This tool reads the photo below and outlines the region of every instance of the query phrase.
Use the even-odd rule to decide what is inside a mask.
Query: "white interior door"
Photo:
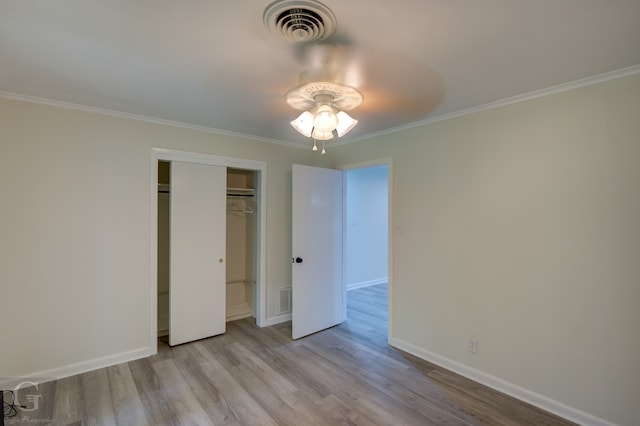
[[[226,167],[173,161],[171,165],[170,254],[170,326],[169,337],[170,345],[175,345],[223,333],[225,332],[225,266],[224,261],[226,250]]]
[[[292,338],[296,339],[336,325],[344,321],[345,292],[342,276],[342,220],[343,216],[342,171],[298,165],[293,165],[292,184],[292,247],[293,251],[292,278]]]

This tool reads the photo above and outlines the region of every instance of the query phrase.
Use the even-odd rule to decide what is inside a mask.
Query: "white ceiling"
[[[640,64],[640,0],[322,0],[336,15],[337,29],[328,46],[300,46],[276,39],[263,24],[263,13],[271,0],[0,0],[0,91],[134,114],[213,128],[257,137],[308,145],[308,140],[294,131],[288,123],[299,114],[284,101],[284,94],[297,85],[300,72],[318,66],[336,66],[344,71],[345,80],[363,92],[364,102],[350,114],[360,122],[346,138],[358,139],[374,133],[558,85]]]

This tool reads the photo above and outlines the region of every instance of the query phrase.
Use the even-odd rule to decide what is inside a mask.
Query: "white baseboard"
[[[292,317],[291,318],[291,313],[286,313],[288,314],[284,314],[272,317],[267,318],[264,324],[261,325],[261,327],[264,327],[276,325],[285,322],[290,321]]]
[[[384,278],[380,278],[373,280],[364,281],[353,283],[348,283],[346,286],[346,290],[348,291],[360,288],[376,285],[383,284],[388,282],[388,277],[382,277]]]
[[[253,311],[250,305],[247,302],[239,304],[226,307],[226,322],[232,321],[253,316]]]
[[[64,366],[47,370],[40,371],[21,375],[17,377],[5,378],[0,379],[0,389],[12,389],[24,382],[35,381],[39,383],[43,383],[59,379],[118,364],[150,356],[150,348],[146,347],[129,351]]]
[[[582,411],[568,406],[552,399],[518,386],[486,373],[414,345],[397,338],[392,337],[388,340],[390,345],[432,363],[496,390],[578,424],[594,426],[614,426],[614,424]]]
[[[240,313],[229,316],[226,317],[225,322],[230,322],[246,318],[252,317],[254,316],[252,312],[248,312]]]

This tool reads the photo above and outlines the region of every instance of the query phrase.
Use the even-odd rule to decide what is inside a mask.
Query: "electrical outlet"
[[[474,354],[478,352],[478,340],[473,336],[472,335],[468,342],[468,352]]]

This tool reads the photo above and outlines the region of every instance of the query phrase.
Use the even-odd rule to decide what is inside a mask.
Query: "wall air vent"
[[[279,314],[283,314],[291,312],[291,307],[292,287],[279,288]]]
[[[286,1],[278,0],[267,7],[263,16],[264,22],[271,32],[278,37],[287,41],[299,43],[300,42],[310,42],[322,40],[332,35],[336,27],[336,20],[334,14],[324,5],[318,2],[309,0],[302,0]]]

